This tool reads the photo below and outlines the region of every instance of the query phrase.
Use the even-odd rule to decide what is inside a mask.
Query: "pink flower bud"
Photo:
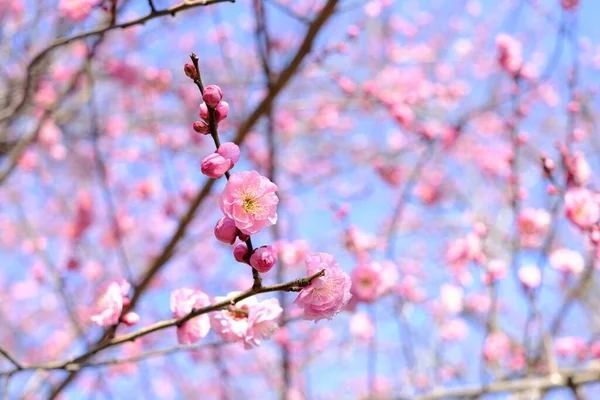
[[[207,105],[215,109],[223,97],[223,93],[220,87],[216,85],[209,85],[204,89],[203,98]]]
[[[121,322],[122,322],[127,325],[130,326],[136,325],[140,320],[140,318],[138,314],[132,311],[131,311],[127,313],[121,318]]]
[[[238,231],[237,227],[235,225],[235,221],[227,217],[222,217],[217,223],[214,229],[214,234],[217,239],[222,242],[230,244],[234,243],[237,237]]]
[[[229,110],[229,105],[226,101],[222,101],[215,107],[217,123],[227,118],[227,117]]]
[[[127,307],[129,306],[131,302],[129,298],[130,297],[124,296],[123,295],[122,301],[122,305],[123,307]]]
[[[229,170],[232,165],[231,161],[227,159],[216,153],[212,153],[203,159],[201,163],[201,170],[203,174],[211,178],[216,179],[222,177],[225,172]]]
[[[265,273],[269,271],[277,262],[277,252],[274,246],[270,245],[266,246],[262,246],[254,250],[250,258],[250,263],[252,267],[261,273]]]
[[[201,133],[206,135],[211,133],[210,132],[210,128],[208,124],[206,122],[202,121],[195,121],[192,126],[195,132]]]
[[[209,119],[209,114],[207,105],[204,102],[200,104],[199,109],[199,117],[206,121],[210,120]]]
[[[246,243],[241,242],[243,243],[238,243],[233,249],[233,253],[234,257],[237,261],[241,263],[246,263],[245,258],[248,252],[248,248],[246,244]]]
[[[190,63],[186,63],[184,66],[184,71],[186,76],[194,80],[198,78],[198,74],[194,65]]]
[[[240,156],[240,149],[235,143],[231,142],[224,143],[218,148],[217,153],[226,159],[231,160],[232,167],[239,160]]]

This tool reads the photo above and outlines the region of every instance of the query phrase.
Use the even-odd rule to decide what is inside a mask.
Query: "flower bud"
[[[231,142],[228,142],[221,144],[217,151],[217,153],[226,159],[231,160],[232,167],[239,160],[240,156],[240,149],[235,143]]]
[[[184,66],[184,69],[185,75],[194,80],[198,78],[198,74],[194,65],[190,63],[186,63]]]
[[[204,102],[200,104],[199,109],[199,117],[208,122],[209,120],[209,114],[207,105]]]
[[[127,325],[130,326],[136,325],[140,320],[140,318],[138,314],[132,311],[130,311],[121,317],[121,322],[122,322]]]
[[[210,128],[208,124],[206,122],[202,121],[195,121],[192,126],[195,132],[197,132],[205,135],[210,134]]]
[[[214,229],[214,234],[217,239],[222,242],[230,244],[234,243],[237,237],[238,231],[234,220],[227,217],[222,217],[217,223]]]
[[[235,258],[237,262],[244,263],[246,262],[245,257],[247,256],[248,250],[246,243],[242,242],[234,246],[233,251],[234,258]]]
[[[250,258],[250,263],[252,267],[261,273],[265,273],[269,271],[277,262],[277,252],[274,246],[270,245],[266,246],[262,246],[254,250]]]
[[[209,85],[204,89],[203,98],[207,105],[212,108],[216,108],[219,103],[223,97],[223,93],[220,87],[216,85]]]
[[[227,116],[229,111],[229,105],[226,101],[223,101],[219,102],[215,109],[217,123],[223,120],[228,117]]]
[[[229,170],[232,165],[231,161],[223,157],[217,153],[212,153],[203,159],[201,163],[201,170],[203,174],[211,178],[216,179],[220,178],[225,172]]]

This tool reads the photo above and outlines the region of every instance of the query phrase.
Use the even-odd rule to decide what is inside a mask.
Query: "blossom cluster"
[[[244,171],[228,174],[240,158],[240,148],[230,141],[219,145],[218,134],[213,128],[228,115],[229,105],[223,101],[223,91],[216,84],[203,88],[203,102],[200,106],[199,114],[202,120],[194,123],[193,128],[196,132],[211,135],[218,146],[215,152],[205,157],[200,164],[202,173],[212,179],[218,179],[225,175],[227,182],[220,196],[219,205],[223,215],[214,227],[214,236],[220,241],[232,246],[240,239],[233,249],[233,256],[240,263],[248,264],[259,273],[267,273],[277,264],[279,249],[274,245],[265,245],[253,248],[250,236],[277,223],[278,187],[266,177],[255,171]],[[192,344],[207,336],[211,328],[225,341],[242,342],[247,349],[259,346],[263,340],[269,339],[278,328],[283,311],[276,298],[259,301],[253,296],[234,301],[239,292],[229,293],[227,297],[216,297],[211,301],[209,295],[199,290],[188,288],[181,288],[173,291],[170,298],[170,308],[176,320],[178,344],[187,345]],[[304,319],[316,321],[331,318],[345,307],[351,298],[351,279],[339,266],[334,256],[324,253],[316,253],[305,257],[307,275],[312,278],[301,284],[295,302],[303,311]],[[109,284],[99,297],[91,320],[101,326],[111,326],[123,322],[129,325],[139,322],[139,317],[131,311],[122,316],[123,309],[129,305],[127,293],[131,287],[126,281],[114,281]],[[73,236],[80,236],[89,224],[92,217],[87,211],[85,196],[80,196],[82,205],[78,211]],[[195,81],[199,78],[196,68],[188,63],[184,68],[186,75]],[[295,260],[303,252],[286,253],[286,258]],[[379,296],[386,290],[380,285],[375,289]],[[228,306],[207,309],[225,301]],[[365,296],[359,291],[359,298]]]

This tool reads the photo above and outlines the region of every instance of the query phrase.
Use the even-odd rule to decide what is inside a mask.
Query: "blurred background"
[[[596,399],[600,349],[597,303],[598,177],[600,137],[597,130],[600,3],[592,0],[430,0],[249,0],[176,3],[169,0],[4,0],[0,2],[0,346],[8,357],[0,357],[0,374],[6,399],[236,399],[240,398],[283,399],[449,398]],[[212,230],[222,214],[217,199],[225,184],[201,175],[200,161],[215,150],[212,139],[192,130],[202,100],[198,89],[182,70],[196,52],[204,84],[219,84],[230,107],[228,118],[219,124],[220,140],[240,143],[241,157],[233,171],[256,170],[279,185],[278,224],[253,236],[254,245],[277,245],[280,263],[262,278],[267,284],[305,277],[304,257],[314,252],[332,253],[352,279],[354,296],[346,310],[329,321],[303,321],[292,292],[260,295],[261,299],[276,297],[285,310],[278,331],[258,348],[246,351],[240,343],[226,343],[214,331],[193,346],[178,346],[174,329],[161,330],[88,357],[70,371],[63,364],[94,348],[109,331],[89,321],[97,296],[106,282],[122,278],[130,281],[138,325],[116,327],[117,337],[170,317],[169,293],[181,287],[199,288],[212,298],[252,286],[251,268],[234,260],[231,247],[216,240]],[[501,387],[486,395],[481,387],[495,381]],[[22,372],[10,358],[25,366],[40,366]]]

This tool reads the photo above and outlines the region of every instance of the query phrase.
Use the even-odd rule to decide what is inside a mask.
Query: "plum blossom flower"
[[[130,284],[126,281],[122,279],[107,283],[104,287],[96,301],[91,321],[92,321],[100,326],[109,326],[117,324],[123,309],[124,302],[127,301],[126,295],[130,288]]]
[[[258,303],[248,309],[248,323],[246,333],[244,337],[244,345],[246,349],[259,346],[262,340],[269,339],[278,328],[277,320],[284,310],[279,306],[279,301],[275,298],[271,298]]]
[[[445,341],[457,341],[461,340],[465,338],[468,332],[468,328],[464,321],[460,319],[455,318],[450,320],[442,325],[440,328],[440,337]]]
[[[532,248],[540,245],[541,242],[550,225],[551,219],[550,215],[545,209],[524,208],[519,215],[517,223],[521,239],[521,243],[523,247]]]
[[[238,230],[235,225],[235,221],[226,217],[222,217],[217,223],[214,229],[214,234],[216,238],[220,241],[224,243],[233,244],[238,236]]]
[[[219,86],[215,85],[208,85],[204,90],[203,99],[208,106],[212,108],[215,108],[223,98],[223,91]]]
[[[520,268],[518,272],[518,277],[521,282],[525,287],[530,289],[538,287],[541,282],[541,272],[536,266],[532,265],[527,265]]]
[[[263,228],[277,223],[277,205],[279,200],[275,193],[279,188],[267,178],[254,171],[243,171],[231,175],[220,198],[220,207],[224,215],[234,220],[238,229],[243,233],[248,235],[257,233]]]
[[[248,328],[249,309],[258,303],[256,297],[251,297],[236,303],[235,308],[246,312],[238,312],[227,310],[219,311],[211,314],[210,325],[213,329],[223,340],[231,342],[240,341],[244,339]],[[231,292],[225,297],[219,296],[214,299],[218,302],[233,298],[241,292]]]
[[[351,286],[351,279],[343,270],[339,268],[337,261],[334,256],[326,253],[316,253],[306,257],[307,276],[310,276],[324,270],[324,275],[313,279],[310,284],[303,288],[294,301],[297,305],[303,309],[303,318],[309,320],[318,321],[325,318],[330,319],[345,307],[352,296],[350,292]]]
[[[579,252],[572,250],[564,248],[560,248],[552,252],[550,256],[550,264],[556,269],[563,272],[571,274],[576,275],[580,273],[584,270],[584,266],[585,262],[583,256]]]
[[[464,292],[462,288],[454,285],[448,284],[444,284],[440,290],[440,301],[443,308],[445,312],[452,314],[458,314],[463,310],[463,306]]]
[[[597,222],[600,217],[600,207],[592,192],[585,188],[570,188],[565,194],[565,207],[567,217],[576,225],[583,229],[589,228],[592,225]]]
[[[170,308],[176,318],[181,318],[189,314],[192,310],[201,308],[210,305],[210,300],[207,294],[197,290],[186,288],[182,288],[176,290],[171,293],[170,302]],[[178,343],[182,345],[188,345],[196,342],[207,335],[210,329],[210,319],[208,314],[202,314],[187,321],[177,328],[177,335]]]
[[[387,261],[381,264],[377,262],[369,262],[361,263],[351,272],[352,288],[351,292],[357,301],[362,301],[366,303],[372,303],[389,292],[393,287],[398,279],[398,276],[395,264]]]
[[[508,353],[510,348],[510,342],[507,336],[502,332],[493,332],[488,335],[485,341],[483,349],[483,356],[486,361],[498,361],[502,357]]]
[[[372,338],[375,332],[375,328],[371,320],[367,314],[362,312],[358,312],[351,317],[350,324],[350,331],[356,338],[364,340],[368,340]]]
[[[98,0],[60,0],[59,5],[59,11],[66,17],[74,22],[80,22],[84,20],[88,17],[91,12],[93,8],[98,2]]]
[[[518,40],[507,34],[499,34],[496,38],[496,45],[498,53],[498,61],[502,68],[508,72],[513,74],[519,71],[522,65],[522,45]]]
[[[277,252],[274,246],[270,245],[262,246],[254,250],[250,258],[250,265],[260,273],[265,273],[272,269],[272,268],[277,262]]]
[[[561,0],[561,5],[563,9],[568,10],[572,10],[578,7],[580,0]]]

